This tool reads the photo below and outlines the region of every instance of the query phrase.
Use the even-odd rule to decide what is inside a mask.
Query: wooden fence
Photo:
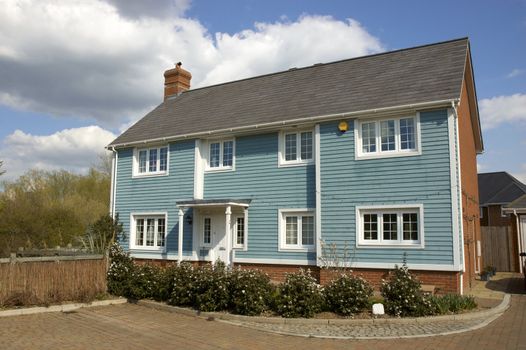
[[[93,255],[89,256],[66,256],[19,258],[14,256],[6,259],[0,259],[0,306],[19,306],[55,303],[65,301],[87,301],[92,300],[98,295],[106,292],[106,282],[107,260],[103,255]]]
[[[516,254],[515,239],[513,233],[510,227],[502,226],[492,226],[484,227],[481,227],[481,233],[482,255],[485,266],[492,266],[496,267],[497,271],[508,272],[514,272],[516,268]]]

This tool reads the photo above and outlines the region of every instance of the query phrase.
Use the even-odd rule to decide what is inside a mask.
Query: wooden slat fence
[[[107,260],[103,255],[94,255],[90,256],[68,256],[46,257],[17,258],[13,256],[7,259],[0,259],[0,306],[12,306],[43,305],[66,301],[87,301],[92,300],[98,295],[106,292],[106,282]]]
[[[496,266],[497,271],[508,272],[513,272],[515,269],[515,261],[516,257],[514,253],[514,239],[512,230],[508,227],[502,226],[489,226],[487,227],[481,227],[481,233],[482,255],[485,266]]]

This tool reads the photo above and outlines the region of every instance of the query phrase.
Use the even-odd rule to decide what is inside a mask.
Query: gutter
[[[201,136],[206,136],[227,133],[258,129],[266,129],[289,125],[309,123],[330,120],[346,118],[367,117],[371,118],[398,111],[422,109],[427,108],[446,107],[458,102],[460,98],[451,99],[402,105],[396,106],[372,109],[350,112],[332,114],[309,117],[299,118],[274,122],[264,123],[238,127],[206,131],[173,136],[156,138],[138,141],[129,142],[114,144],[110,144],[106,149],[114,149],[117,147],[123,147],[158,142],[163,142],[197,138]]]

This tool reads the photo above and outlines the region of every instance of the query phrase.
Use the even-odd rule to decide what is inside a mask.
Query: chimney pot
[[[174,68],[167,70],[164,73],[165,82],[164,87],[164,100],[171,96],[178,95],[183,92],[188,90],[190,87],[191,74],[186,70],[182,68],[182,62],[177,62]]]

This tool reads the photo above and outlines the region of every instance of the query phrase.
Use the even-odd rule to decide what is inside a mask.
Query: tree
[[[89,225],[85,235],[81,236],[79,239],[85,249],[92,253],[105,253],[110,248],[111,244],[117,240],[119,240],[123,232],[123,225],[119,221],[118,213],[114,220],[108,213],[100,217],[95,223]]]
[[[4,173],[7,171],[3,170],[2,171],[3,161],[0,161],[0,176],[4,174]]]

